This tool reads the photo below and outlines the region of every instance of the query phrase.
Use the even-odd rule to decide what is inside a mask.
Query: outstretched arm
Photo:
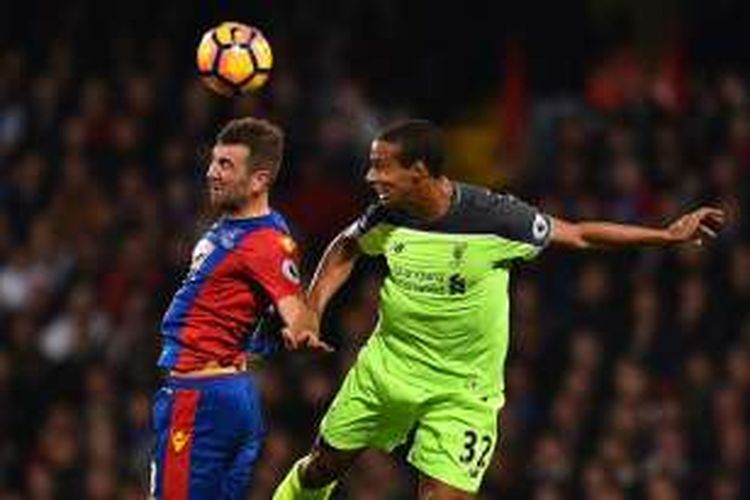
[[[321,317],[327,304],[350,275],[354,265],[361,253],[357,240],[351,235],[349,230],[345,230],[336,237],[328,247],[320,261],[307,293],[309,305]]]
[[[585,222],[575,223],[553,218],[550,242],[565,247],[579,249],[623,247],[634,246],[661,246],[692,242],[696,244],[701,244],[705,238],[714,238],[718,229],[724,224],[726,219],[723,210],[707,207],[703,207],[682,216],[665,228],[652,228],[634,225],[628,225],[605,222]]]

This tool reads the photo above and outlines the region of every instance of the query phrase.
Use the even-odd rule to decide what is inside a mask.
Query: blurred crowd
[[[142,499],[148,489],[151,396],[163,376],[156,368],[159,318],[184,275],[192,245],[209,222],[203,187],[206,154],[219,127],[228,117],[254,114],[280,123],[287,133],[286,160],[272,201],[288,218],[304,253],[303,271],[308,278],[325,244],[364,207],[368,194],[362,178],[368,144],[378,127],[410,111],[375,105],[362,86],[337,69],[335,47],[317,61],[327,78],[311,80],[281,63],[263,94],[228,100],[213,95],[172,59],[170,41],[155,37],[143,51],[120,38],[109,48],[107,73],[89,72],[74,46],[57,40],[39,57],[11,48],[0,54],[0,499]],[[493,188],[508,189],[556,216],[664,225],[680,213],[706,202],[726,208],[732,224],[710,246],[575,254],[549,249],[535,262],[517,270],[513,286],[512,344],[506,371],[508,400],[501,416],[501,439],[482,491],[482,498],[606,499],[750,498],[750,227],[746,216],[750,207],[750,96],[748,81],[733,72],[681,76],[679,89],[672,78],[638,72],[619,56],[589,80],[585,92],[549,98],[523,97],[523,132],[512,150],[489,148],[513,167],[505,177],[496,157],[485,168]],[[382,267],[365,261],[328,311],[323,334],[338,348],[332,356],[280,353],[255,369],[263,389],[269,434],[249,499],[266,499],[293,461],[309,448],[319,419],[375,321]],[[394,457],[368,452],[342,486],[341,497],[365,500],[411,498],[415,477],[398,451]],[[505,130],[490,119],[473,132],[495,137]],[[456,139],[453,156],[470,155]],[[284,41],[273,45],[283,62]]]

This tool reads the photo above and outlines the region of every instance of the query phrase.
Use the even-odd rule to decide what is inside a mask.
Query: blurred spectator
[[[93,289],[84,285],[79,285],[70,293],[66,308],[40,333],[41,351],[52,362],[62,362],[74,355],[83,356],[104,346],[110,334],[110,324],[106,315],[97,309],[94,300]]]
[[[303,273],[308,279],[323,248],[368,203],[363,178],[369,143],[376,130],[396,116],[419,114],[402,102],[420,102],[419,113],[442,118],[460,107],[447,135],[472,150],[451,151],[458,178],[488,179],[562,217],[665,224],[678,213],[703,202],[721,205],[729,211],[733,224],[711,246],[578,255],[549,250],[540,262],[519,271],[513,284],[512,332],[499,444],[479,498],[596,499],[750,498],[750,221],[750,102],[746,67],[732,70],[703,59],[704,67],[688,68],[684,45],[671,42],[651,47],[650,57],[642,57],[639,47],[593,39],[592,50],[570,55],[570,76],[549,74],[542,47],[528,39],[528,89],[509,101],[497,98],[496,81],[474,82],[475,53],[489,61],[504,28],[492,23],[490,43],[466,48],[461,33],[439,29],[440,45],[423,33],[424,16],[440,13],[416,9],[420,22],[412,22],[398,2],[348,2],[333,15],[304,2],[289,8],[265,1],[277,63],[268,89],[230,102],[215,96],[193,77],[192,61],[174,47],[190,46],[200,24],[219,13],[181,3],[116,5],[103,24],[84,2],[74,1],[55,25],[12,19],[5,44],[0,46],[0,370],[0,500],[76,498],[134,500],[144,498],[149,478],[151,392],[161,376],[155,366],[160,315],[183,275],[195,235],[211,220],[204,203],[205,162],[218,125],[232,115],[254,113],[278,121],[287,133],[287,152],[274,205],[288,215],[303,252]],[[281,355],[254,364],[265,402],[269,434],[249,498],[266,500],[293,460],[308,448],[322,413],[376,322],[381,268],[364,262],[327,312],[322,331],[338,348],[327,358]],[[409,498],[416,477],[403,459],[368,452],[341,487],[341,496],[365,500]],[[511,113],[488,104],[497,100],[528,119],[528,129],[501,121]],[[541,81],[572,79],[579,83],[548,93],[534,91]],[[452,10],[451,29],[459,29],[463,10],[480,20],[474,9]],[[466,80],[471,92],[453,93],[454,80]],[[518,149],[509,160],[501,146],[507,138]],[[544,79],[534,74],[535,59],[544,61]],[[398,46],[395,53],[375,49]]]

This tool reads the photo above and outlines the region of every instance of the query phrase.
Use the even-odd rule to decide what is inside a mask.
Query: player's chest
[[[241,231],[217,228],[205,233],[195,245],[192,250],[189,269],[185,280],[194,283],[201,283],[207,281],[220,281],[233,278],[240,271],[239,242],[243,235]]]
[[[389,233],[384,242],[384,253],[391,276],[411,281],[438,282],[448,280],[458,272],[466,280],[473,281],[478,280],[497,268],[496,243],[490,238],[479,235],[462,235],[438,234],[408,230],[396,230]]]

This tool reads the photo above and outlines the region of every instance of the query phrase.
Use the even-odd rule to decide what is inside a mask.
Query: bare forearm
[[[652,228],[635,225],[628,225],[606,222],[585,222],[575,223],[552,217],[552,230],[550,239],[552,243],[567,247],[580,249],[595,248],[639,246],[658,246],[678,244],[691,242],[701,244],[703,239],[716,237],[718,229],[725,224],[725,213],[721,210],[709,207],[702,207],[694,211],[683,215],[664,228]]]
[[[282,298],[277,304],[278,310],[286,325],[282,330],[282,336],[285,346],[289,349],[296,349],[302,347],[330,352],[332,348],[320,338],[318,315],[310,308],[303,294],[299,293]]]
[[[359,253],[356,241],[352,240],[340,235],[329,246],[321,260],[308,290],[308,301],[313,310],[320,316],[330,300],[349,277]]]
[[[576,249],[617,248],[633,246],[664,245],[674,242],[673,237],[667,229],[660,229],[641,226],[620,224],[608,222],[585,222],[573,223],[558,219],[553,219],[551,242],[558,245]]]
[[[285,297],[277,304],[277,308],[288,329],[295,332],[306,330],[317,331],[318,327],[318,318],[313,309],[308,305],[306,297],[301,294]]]
[[[584,248],[595,248],[641,246],[658,246],[671,244],[676,242],[668,230],[664,229],[604,222],[583,222],[577,224],[581,242]]]

